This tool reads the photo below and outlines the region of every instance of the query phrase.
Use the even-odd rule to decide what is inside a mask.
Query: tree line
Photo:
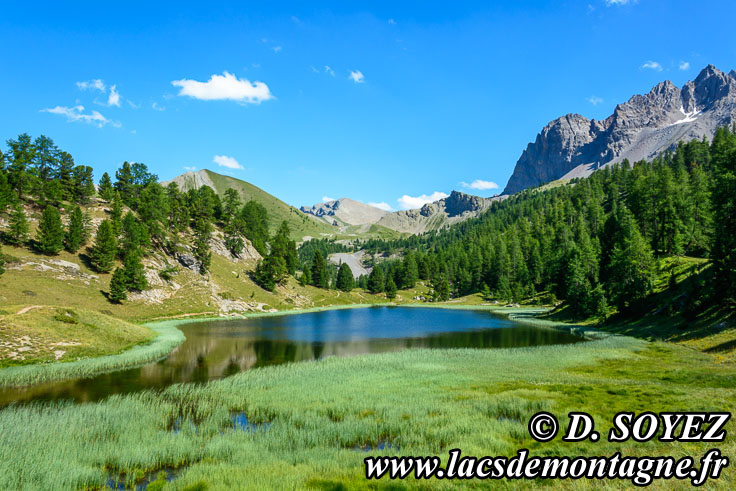
[[[696,140],[684,143],[652,160],[632,163],[626,160],[595,172],[589,177],[547,189],[530,189],[493,204],[484,215],[443,230],[391,241],[372,239],[361,246],[374,254],[403,254],[403,260],[378,262],[365,286],[375,292],[386,290],[389,279],[400,288],[410,288],[417,277],[429,281],[435,300],[481,292],[488,299],[515,302],[543,291],[567,302],[575,315],[605,317],[613,307],[619,311],[637,308],[652,289],[662,258],[682,255],[711,259],[714,288],[692,293],[693,298],[711,293],[717,301],[733,305],[736,300],[736,135],[728,127],[718,128],[712,141]]]

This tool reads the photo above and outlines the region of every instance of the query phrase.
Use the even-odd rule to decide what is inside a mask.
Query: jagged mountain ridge
[[[302,212],[316,217],[331,225],[337,226],[374,224],[389,212],[364,203],[347,198],[341,198],[339,199],[316,204],[310,207],[304,206],[300,208]]]
[[[635,95],[625,103],[617,105],[612,115],[602,121],[590,120],[578,114],[569,114],[550,122],[525,149],[518,161],[503,194],[507,195],[547,182],[562,178],[585,177],[598,168],[628,159],[633,162],[643,159],[650,159],[684,141],[696,138],[711,138],[718,126],[731,125],[736,121],[736,71],[724,72],[709,64],[696,78],[679,88],[669,81],[658,83],[647,95]]]
[[[448,197],[424,205],[418,209],[406,210],[390,213],[381,218],[376,224],[401,232],[417,234],[440,229],[468,219],[476,217],[488,209],[493,201],[505,198],[505,196],[499,196],[488,198],[470,195],[457,191],[452,191]]]

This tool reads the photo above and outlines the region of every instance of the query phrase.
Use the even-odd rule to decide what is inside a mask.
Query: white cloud
[[[659,71],[661,72],[663,69],[660,63],[653,61],[650,60],[645,63],[640,67],[643,68],[650,69],[654,70]]]
[[[215,155],[212,161],[219,166],[224,167],[231,169],[242,170],[244,169],[238,162],[235,158],[229,156],[221,155]]]
[[[679,68],[679,70],[685,71],[689,70],[690,66],[690,63],[685,61],[681,61],[678,68]]]
[[[587,99],[588,102],[593,105],[596,106],[604,102],[603,99],[597,96],[593,95],[588,98]]]
[[[89,81],[77,82],[76,84],[79,89],[82,90],[94,89],[102,92],[106,92],[106,87],[104,83],[101,79],[94,79]]]
[[[116,89],[116,85],[112,85],[109,92],[107,105],[109,106],[113,106],[120,107],[120,96]]]
[[[165,111],[165,107],[161,106],[156,102],[153,102],[152,105],[152,109],[153,109],[157,111]]]
[[[326,73],[332,76],[335,76],[335,72],[334,71],[329,65],[325,65],[324,68],[325,73]]]
[[[498,189],[499,185],[492,181],[486,181],[478,179],[471,183],[463,182],[460,183],[463,187],[471,189],[479,190],[483,190]]]
[[[257,81],[253,83],[245,79],[239,79],[234,75],[224,71],[222,75],[212,75],[207,82],[203,82],[187,79],[172,81],[172,85],[181,87],[180,91],[178,95],[192,97],[201,100],[232,100],[244,103],[259,103],[273,98],[268,86],[264,83]]]
[[[84,112],[84,106],[80,105],[77,105],[72,107],[58,106],[51,108],[42,109],[41,112],[45,112],[65,116],[69,122],[83,122],[93,124],[100,127],[110,124],[115,127],[119,127],[122,125],[119,122],[110,120],[105,117],[100,113],[98,111],[94,110],[86,114]]]
[[[274,53],[278,53],[282,51],[282,46],[275,46],[271,48]]]
[[[448,197],[449,195],[442,192],[436,191],[429,195],[422,195],[414,197],[408,195],[404,195],[397,200],[401,209],[405,210],[419,208],[428,203]]]
[[[369,202],[368,205],[381,209],[385,211],[393,211],[392,207],[387,203],[385,202]]]
[[[388,24],[392,25],[396,25],[396,21],[392,18],[389,18],[388,20]]]
[[[96,90],[104,93],[108,93],[108,88],[103,80],[99,79],[87,80],[89,81],[75,82],[79,90]],[[117,85],[111,85],[109,88],[108,98],[106,103],[95,100],[95,104],[103,105],[121,107],[121,97],[115,86]]]
[[[609,6],[614,6],[625,5],[631,3],[636,3],[636,0],[633,1],[629,0],[605,0],[606,5]]]
[[[194,166],[184,166],[183,168],[186,170],[191,172],[196,170],[198,168]]]
[[[327,196],[323,196],[322,199],[322,201],[326,203],[326,202],[335,201],[335,198],[332,198]]]
[[[349,78],[355,82],[356,83],[363,83],[364,81],[364,77],[363,73],[359,70],[353,70],[355,71],[350,71]]]

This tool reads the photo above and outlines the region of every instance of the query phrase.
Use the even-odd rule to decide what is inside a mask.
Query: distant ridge
[[[310,207],[304,206],[300,208],[301,211],[319,218],[329,224],[337,226],[374,224],[390,212],[347,198],[341,198],[339,199],[316,204]]]
[[[525,149],[518,161],[503,194],[510,194],[547,182],[563,178],[584,177],[600,167],[627,159],[633,162],[643,159],[650,159],[683,141],[712,137],[717,127],[736,123],[736,72],[723,72],[709,64],[694,80],[679,88],[669,81],[658,83],[647,95],[634,95],[626,103],[617,105],[612,115],[602,121],[590,120],[578,114],[569,114],[550,122]]]
[[[492,202],[506,197],[486,198],[470,195],[457,191],[452,191],[448,197],[425,205],[418,209],[399,211],[388,214],[381,218],[376,224],[401,232],[416,234],[437,230],[478,216],[489,208]]]

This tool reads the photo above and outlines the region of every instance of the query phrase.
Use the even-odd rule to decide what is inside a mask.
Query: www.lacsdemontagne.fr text
[[[399,457],[378,456],[364,458],[367,479],[380,479],[385,476],[394,479],[404,479],[412,476],[418,479],[510,479],[526,480],[543,479],[569,479],[622,480],[629,481],[638,486],[646,486],[659,479],[689,480],[692,485],[700,486],[710,479],[717,479],[728,464],[728,458],[722,456],[719,449],[711,449],[697,461],[691,456],[677,458],[670,456],[648,457],[622,457],[619,452],[609,456],[581,457],[530,456],[527,449],[520,449],[515,456],[480,457],[462,456],[459,449],[449,450],[447,465],[443,468],[439,456],[415,457],[411,456]]]

